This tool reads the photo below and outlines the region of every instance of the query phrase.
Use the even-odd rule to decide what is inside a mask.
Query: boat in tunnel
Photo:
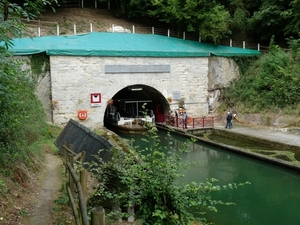
[[[165,112],[168,112],[169,106],[166,101],[163,95],[159,92],[151,87],[143,85],[135,85],[133,86],[129,86],[124,88],[115,94],[112,99],[108,101],[104,119],[104,126],[113,131],[119,132],[132,133],[141,133],[145,132],[148,128],[156,125],[156,122],[165,122]]]
[[[155,126],[155,115],[153,109],[149,108],[146,108],[147,104],[153,102],[150,100],[122,100],[118,99],[118,100],[111,101],[112,103],[108,105],[105,114],[104,123],[105,127],[113,131],[119,132],[132,133],[143,133],[147,131],[151,127]]]

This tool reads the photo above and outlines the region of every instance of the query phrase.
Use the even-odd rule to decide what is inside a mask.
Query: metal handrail
[[[189,118],[187,121],[187,129],[207,128],[209,128],[214,126],[214,117],[199,117],[195,118]],[[165,125],[166,125],[178,128],[185,129],[185,125],[184,120],[182,117],[178,117],[166,115],[165,118]]]

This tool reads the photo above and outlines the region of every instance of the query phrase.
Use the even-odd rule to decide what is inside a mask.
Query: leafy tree
[[[230,33],[229,27],[230,21],[230,16],[228,11],[222,5],[218,4],[214,1],[200,0],[201,1],[189,0],[153,0],[153,9],[148,11],[149,16],[157,18],[161,21],[171,25],[171,27],[176,29],[178,31],[197,31],[201,36],[202,40],[211,40],[217,42],[227,34]]]
[[[8,48],[11,43],[11,38],[16,37],[20,37],[25,26],[21,19],[28,19],[26,20],[32,19],[36,16],[40,14],[40,12],[46,5],[50,5],[56,3],[57,5],[57,0],[40,0],[32,1],[26,0],[23,5],[19,5],[15,3],[11,3],[11,2],[7,0],[2,0],[4,1],[0,1],[0,15],[0,41],[3,41],[5,43],[5,47]]]
[[[199,26],[198,30],[202,40],[211,40],[215,43],[217,43],[223,38],[227,35],[231,33],[229,25],[230,25],[231,21],[229,13],[225,10],[223,6],[217,5],[215,5],[211,10],[207,12],[204,12],[198,17],[202,17],[199,21],[195,22],[194,26],[196,26],[196,24],[200,24],[197,26]],[[187,29],[190,30],[192,29]]]
[[[216,204],[234,204],[229,202],[225,203],[211,198],[211,193],[223,189],[232,188],[232,189],[245,184],[231,184],[221,187],[215,184],[216,179],[209,179],[200,183],[195,182],[183,184],[178,181],[182,171],[188,169],[190,165],[182,163],[182,157],[187,151],[187,142],[176,152],[174,152],[172,139],[168,136],[169,146],[164,148],[160,144],[160,138],[156,132],[156,127],[149,130],[144,139],[147,145],[142,154],[138,156],[131,152],[126,154],[122,150],[114,149],[111,150],[111,158],[109,162],[104,162],[98,157],[99,162],[95,162],[91,164],[91,168],[99,182],[99,188],[91,199],[88,200],[90,208],[105,204],[106,209],[112,209],[117,202],[121,206],[131,206],[134,202],[136,206],[135,217],[141,221],[146,225],[169,225],[173,224],[186,225],[197,220],[205,222],[205,218],[204,214],[209,210],[216,211]],[[195,211],[200,218],[195,218]],[[110,202],[110,207],[106,204]]]
[[[243,1],[239,0],[236,0],[231,2],[229,7],[228,9],[231,15],[232,19],[231,28],[233,32],[239,32],[239,36],[240,35],[242,34],[245,38],[248,27],[248,20],[250,16],[250,13]]]
[[[128,13],[128,17],[137,18],[141,19],[142,18],[148,18],[148,10],[149,10],[153,9],[152,2],[151,0],[130,0],[130,1],[127,6]]]
[[[300,32],[300,1],[298,0],[292,0],[290,4],[291,8],[283,13],[282,14],[283,17],[287,19],[290,19],[290,21],[284,28],[285,34],[289,34],[290,35],[295,34],[299,34]]]
[[[290,10],[290,6],[289,1],[285,1],[277,0],[276,1],[270,0],[262,1],[260,6],[257,10],[253,12],[252,16],[249,19],[249,32],[251,32],[264,41],[269,41],[272,35],[279,37],[283,37],[283,30],[287,23],[289,25],[289,18],[283,15]],[[255,2],[258,3],[260,2]]]
[[[0,56],[0,106],[1,110],[0,119],[0,166],[1,168],[14,165],[11,163],[18,159],[27,159],[28,146],[35,142],[43,131],[45,127],[45,119],[42,107],[35,93],[35,84],[27,77],[26,73],[22,72],[20,66],[6,55],[3,47]]]
[[[0,106],[1,110],[0,119],[0,168],[13,167],[15,161],[20,160],[26,163],[30,154],[29,145],[35,142],[44,131],[45,125],[45,115],[42,106],[35,93],[36,89],[34,81],[26,72],[21,70],[21,65],[14,60],[8,50],[8,48],[12,43],[11,38],[20,36],[24,27],[21,18],[30,18],[33,14],[38,12],[41,6],[50,2],[41,0],[35,1],[25,1],[23,7],[9,1],[5,0],[0,2],[0,9],[3,14],[0,14],[0,41],[2,42],[0,48]]]
[[[269,53],[263,55],[249,67],[246,73],[242,74],[241,79],[228,90],[227,97],[232,100],[230,102],[242,103],[248,107],[255,108],[259,110],[267,109],[273,106],[280,108],[291,106],[295,106],[299,103],[300,93],[300,88],[298,84],[300,81],[299,68],[299,40],[290,39],[289,42],[292,51],[287,52],[283,50],[274,42],[274,38],[272,38],[269,49],[271,49]]]

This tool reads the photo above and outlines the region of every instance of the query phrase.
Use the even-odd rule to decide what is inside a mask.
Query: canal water
[[[185,177],[181,182],[192,182],[190,181],[202,182],[207,178],[214,178],[218,179],[218,185],[230,183],[237,183],[249,181],[251,184],[232,190],[221,191],[213,195],[214,198],[228,202],[234,202],[236,205],[225,206],[217,205],[218,213],[211,212],[206,216],[208,220],[218,225],[300,225],[300,172],[296,171],[263,161],[255,159],[217,147],[200,142],[188,144],[190,152],[184,155],[182,162],[189,162],[200,161],[200,163],[193,166],[190,170],[185,172]],[[141,149],[145,149],[145,143],[141,139],[145,136],[140,135],[118,134],[122,137],[129,140],[134,140],[133,144]],[[171,134],[174,152],[188,138],[175,134]],[[170,143],[163,138],[167,136],[165,131],[159,131],[160,140],[162,145],[166,145]]]

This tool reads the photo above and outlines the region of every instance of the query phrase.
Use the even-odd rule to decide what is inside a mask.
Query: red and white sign
[[[101,106],[101,93],[92,93],[90,94],[91,100],[91,105],[94,106]]]

